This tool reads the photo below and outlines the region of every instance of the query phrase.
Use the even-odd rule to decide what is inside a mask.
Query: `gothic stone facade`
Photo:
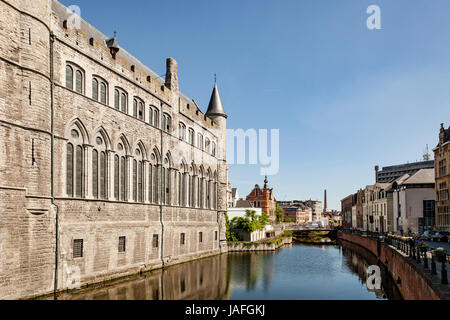
[[[444,128],[444,124],[441,124],[439,135],[439,142],[435,149],[433,149],[435,161],[435,180],[436,202],[436,226],[437,230],[442,231],[450,232],[450,210],[449,212],[450,202],[449,192],[450,184],[450,126],[446,129]]]
[[[0,22],[0,299],[11,299],[34,296],[68,288],[78,278],[82,285],[150,269],[174,264],[226,251],[224,215],[226,209],[227,167],[225,160],[226,115],[214,109],[220,101],[216,86],[212,98],[213,112],[202,113],[196,103],[178,92],[177,61],[168,58],[166,79],[163,84],[154,73],[111,40],[83,21],[73,27],[67,9],[55,0],[1,0],[0,11],[4,18]]]

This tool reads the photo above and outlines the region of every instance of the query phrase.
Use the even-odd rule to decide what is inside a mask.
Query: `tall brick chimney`
[[[324,193],[324,212],[327,212],[327,191],[325,188]]]
[[[166,63],[166,67],[165,86],[168,88],[173,91],[178,91],[179,87],[178,86],[178,78],[177,71],[178,65],[176,60],[172,58],[167,58]]]

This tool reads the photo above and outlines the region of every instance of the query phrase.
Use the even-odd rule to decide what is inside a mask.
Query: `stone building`
[[[422,161],[418,162],[408,163],[383,167],[381,171],[379,170],[379,166],[375,166],[375,183],[389,183],[394,181],[399,178],[405,174],[411,175],[415,173],[421,169],[427,169],[434,168],[434,161],[430,160],[425,160],[427,161]]]
[[[350,228],[354,227],[352,224],[352,208],[353,194],[351,194],[341,200],[341,206],[342,222],[342,226],[345,228]]]
[[[421,232],[432,229],[435,223],[434,219],[435,211],[435,182],[434,169],[422,169],[412,175],[407,175],[401,180],[395,180],[393,187],[393,216],[397,217],[394,230],[389,231],[397,231],[401,233],[417,232]]]
[[[363,226],[363,203],[364,193],[362,189],[360,189],[353,195],[352,200],[352,226],[360,230],[362,230]]]
[[[450,213],[449,209],[450,205],[449,195],[450,177],[450,127],[446,129],[444,128],[444,124],[441,124],[439,135],[439,142],[435,149],[433,149],[435,161],[435,177],[436,199],[436,228],[441,231],[445,231],[450,232]]]
[[[264,187],[261,189],[257,184],[251,192],[245,199],[253,203],[254,208],[261,208],[263,212],[269,216],[271,222],[276,222],[275,209],[276,211],[275,199],[273,193],[273,189],[269,189],[267,176],[264,181]]]
[[[299,224],[305,224],[313,221],[312,217],[313,217],[311,208],[305,205],[301,205],[299,206],[287,207],[283,207],[284,214],[285,218],[289,218],[293,220],[294,223]]]
[[[0,261],[0,299],[9,299],[33,296],[67,288],[72,280],[82,285],[141,271],[170,265],[226,251],[224,215],[227,207],[226,117],[216,84],[206,114],[194,102],[179,91],[176,60],[169,58],[166,62],[167,69],[164,81],[120,46],[115,38],[108,38],[55,0],[0,0],[0,10],[6,19],[0,19],[0,243],[2,257]]]

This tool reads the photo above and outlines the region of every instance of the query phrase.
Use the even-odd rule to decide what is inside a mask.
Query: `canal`
[[[121,280],[96,288],[88,288],[73,292],[60,294],[57,299],[92,299],[173,300],[177,299],[204,300],[237,300],[269,299],[278,300],[329,300],[333,299],[344,300],[374,300],[401,299],[391,278],[382,270],[382,287],[377,290],[369,290],[366,284],[366,268],[377,261],[358,248],[346,243],[340,243],[333,245],[313,245],[295,244],[275,252],[253,253],[231,253],[186,263]]]

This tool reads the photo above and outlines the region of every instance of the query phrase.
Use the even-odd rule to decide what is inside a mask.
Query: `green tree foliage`
[[[279,223],[285,221],[284,218],[284,210],[280,207],[275,199],[276,212],[275,210],[276,217],[276,223]]]
[[[258,230],[262,230],[270,221],[268,215],[263,212],[259,217],[254,210],[246,210],[246,218],[236,217],[231,221],[231,229],[241,229],[245,231],[250,231],[250,232]]]

